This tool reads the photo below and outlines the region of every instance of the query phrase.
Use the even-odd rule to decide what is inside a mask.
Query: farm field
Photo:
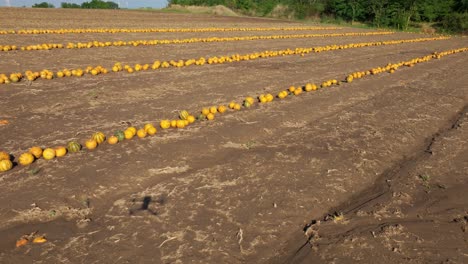
[[[135,11],[59,10],[0,8],[1,25],[0,50],[0,150],[12,155],[13,167],[0,175],[0,263],[407,263],[468,263],[468,202],[465,194],[468,187],[468,38],[351,28],[268,19]],[[141,130],[147,124],[154,124],[156,135],[122,140],[114,145],[105,141],[92,150],[86,148],[85,141],[98,131],[108,137],[131,126]],[[83,144],[83,150],[47,160],[42,157],[25,166],[18,164],[20,155],[36,145],[44,149],[67,145],[71,140]],[[198,119],[194,123],[179,121],[179,128],[161,128],[161,120],[184,120],[183,110]],[[59,29],[80,29],[84,33],[68,32],[46,32]],[[30,29],[45,30],[40,34],[17,34]],[[200,116],[202,109],[216,107],[212,114]],[[32,243],[43,235],[47,242]]]

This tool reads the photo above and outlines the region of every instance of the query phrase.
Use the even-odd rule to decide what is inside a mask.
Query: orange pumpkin
[[[145,129],[139,129],[137,132],[137,136],[140,138],[145,138],[147,135],[147,131],[146,133]]]
[[[108,143],[112,145],[117,144],[119,141],[118,137],[114,136],[110,136],[107,140]]]
[[[87,149],[92,150],[96,148],[98,144],[96,140],[92,138],[87,140],[86,140],[85,144],[86,148],[89,148]]]
[[[10,160],[10,155],[8,153],[1,151],[0,152],[0,161],[3,160]]]
[[[60,146],[55,148],[55,152],[57,157],[62,157],[66,155],[67,151],[67,150],[64,146]]]
[[[43,156],[42,155],[43,151],[41,147],[36,146],[31,148],[30,148],[29,152],[35,156],[35,158],[39,158]]]

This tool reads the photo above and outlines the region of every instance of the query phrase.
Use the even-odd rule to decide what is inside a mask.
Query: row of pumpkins
[[[394,34],[394,32],[384,31],[379,31],[375,32],[361,32],[341,33],[319,34],[305,34],[283,35],[269,35],[253,36],[231,37],[216,37],[198,38],[155,40],[116,41],[110,41],[104,42],[100,41],[78,42],[74,43],[70,42],[66,44],[54,43],[46,43],[19,47],[15,45],[0,45],[0,51],[12,51],[19,50],[26,51],[41,50],[64,49],[62,48],[71,49],[77,49],[103,47],[142,46],[151,46],[165,44],[176,44],[199,43],[239,41],[258,40],[268,40],[287,39],[304,38],[327,37],[337,37],[360,36],[370,36]]]
[[[249,108],[257,102],[261,104],[265,104],[273,101],[275,97],[271,94],[261,94],[255,99],[252,97],[245,97],[242,105],[235,102],[229,103],[228,107],[222,105],[202,109],[200,114],[197,118],[185,110],[181,111],[177,120],[162,120],[159,125],[162,129],[177,128],[181,129],[193,123],[197,120],[201,121],[206,120],[214,120],[216,114],[223,113],[229,108],[233,110],[240,110],[242,106],[245,108]],[[416,64],[429,61],[433,59],[439,59],[444,56],[457,53],[468,51],[468,47],[464,48],[454,49],[417,58],[392,64],[390,63],[384,66],[370,69],[371,70],[354,72],[346,76],[345,81],[349,83],[355,79],[359,79],[371,75],[375,75],[387,72],[392,73],[403,66],[412,67]],[[69,152],[73,153],[82,150],[81,144],[75,141],[67,143],[67,147],[59,146],[61,147],[43,149],[40,147],[33,147],[27,152],[20,155],[17,162],[22,165],[30,165],[35,159],[42,158],[48,160],[64,156]],[[149,135],[151,136],[157,134],[157,129],[151,124],[146,124],[144,127],[138,130],[134,127],[130,127],[123,131],[117,131],[107,139],[107,143],[112,145],[125,140],[129,140],[136,136],[140,138],[144,138]],[[332,79],[322,82],[319,86],[309,83],[303,86],[296,87],[292,86],[288,89],[279,92],[276,97],[280,99],[283,99],[290,95],[294,95],[298,96],[304,92],[310,92],[319,89],[341,84],[343,82]],[[101,132],[96,132],[84,144],[87,149],[92,150],[101,144],[106,141],[106,135]],[[0,171],[7,171],[13,168],[13,164],[10,154],[4,152],[0,152]]]
[[[31,29],[9,30],[0,30],[0,35],[13,34],[23,34],[21,35],[30,34],[74,34],[97,33],[170,33],[179,32],[183,33],[194,32],[221,32],[244,31],[292,31],[315,30],[333,30],[342,29],[339,27],[274,27],[264,28],[260,27],[248,28],[224,28],[209,27],[205,28],[137,28],[133,29],[129,28],[88,28],[66,29]]]
[[[111,70],[115,72],[125,71],[129,73],[134,73],[135,71],[154,70],[161,68],[175,67],[177,68],[186,67],[194,65],[201,66],[207,64],[217,64],[230,63],[282,56],[293,55],[299,55],[303,56],[307,54],[346,49],[388,45],[394,45],[406,43],[413,43],[438,40],[446,40],[450,37],[442,37],[422,38],[403,40],[396,40],[360,43],[354,43],[339,45],[330,45],[318,47],[287,49],[276,51],[270,51],[258,52],[241,55],[237,54],[225,56],[218,56],[206,58],[202,57],[197,59],[162,61],[156,60],[152,65],[148,64],[136,64],[134,67],[127,65],[122,66],[122,63],[115,63]],[[27,71],[23,73],[0,74],[0,84],[5,84],[18,82],[25,79],[31,82],[40,78],[49,80],[56,77],[60,78],[65,77],[80,77],[86,74],[90,74],[94,75],[105,74],[111,71],[101,66],[88,66],[85,70],[81,69],[65,69],[55,72],[44,70],[39,72]]]

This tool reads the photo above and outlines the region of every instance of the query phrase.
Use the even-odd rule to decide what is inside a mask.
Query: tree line
[[[73,8],[94,9],[118,9],[119,7],[117,3],[110,1],[94,0],[89,1],[91,2],[83,2],[81,5],[73,3],[62,2],[61,4],[61,8]],[[43,3],[38,3],[33,5],[32,7],[35,8],[54,8],[56,7],[52,4],[47,2],[41,2]]]
[[[468,27],[468,0],[169,0],[169,4],[190,5],[203,5],[207,6],[220,5],[224,5],[230,8],[238,10],[242,12],[250,13],[254,12],[258,15],[267,16],[272,13],[279,4],[287,7],[286,12],[292,13],[297,19],[314,18],[320,18],[323,20],[332,20],[336,22],[345,21],[352,23],[357,22],[370,24],[376,27],[391,27],[399,29],[406,30],[414,23],[418,23],[425,22],[433,24],[437,27],[446,31],[467,33]]]

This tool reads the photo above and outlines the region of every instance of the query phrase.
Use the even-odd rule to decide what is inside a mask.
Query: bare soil
[[[387,74],[374,76],[265,105],[217,116],[213,122],[199,122],[182,130],[159,131],[155,137],[129,140],[114,146],[104,145],[93,151],[84,151],[50,161],[38,160],[28,167],[18,167],[0,175],[0,263],[379,263],[468,263],[468,198],[468,117],[467,54],[460,53]],[[468,45],[468,38],[455,37],[446,40],[342,50],[297,56],[286,56],[229,64],[167,69],[129,74],[121,73],[0,85],[0,118],[11,122],[0,127],[0,149],[19,155],[33,145],[58,146],[75,139],[82,142],[97,130],[109,134],[130,124],[140,127],[149,122],[157,124],[161,119],[175,119],[183,108],[194,113],[205,107],[221,104],[310,82],[317,83],[333,78],[342,80],[349,73]],[[109,68],[113,63],[150,63],[155,60],[183,59],[290,48],[426,37],[421,34],[398,33],[384,36],[293,39],[128,47],[0,53],[0,73],[101,65]],[[287,27],[305,25],[278,20],[136,11],[52,10],[1,8],[0,13],[2,29],[42,28]],[[0,35],[0,43],[21,45],[51,42],[186,38],[205,36],[236,36],[341,32],[366,32],[361,29],[346,28],[338,30],[312,31],[177,33],[31,35]],[[15,242],[22,236],[36,231],[47,236],[48,242],[15,248]]]

